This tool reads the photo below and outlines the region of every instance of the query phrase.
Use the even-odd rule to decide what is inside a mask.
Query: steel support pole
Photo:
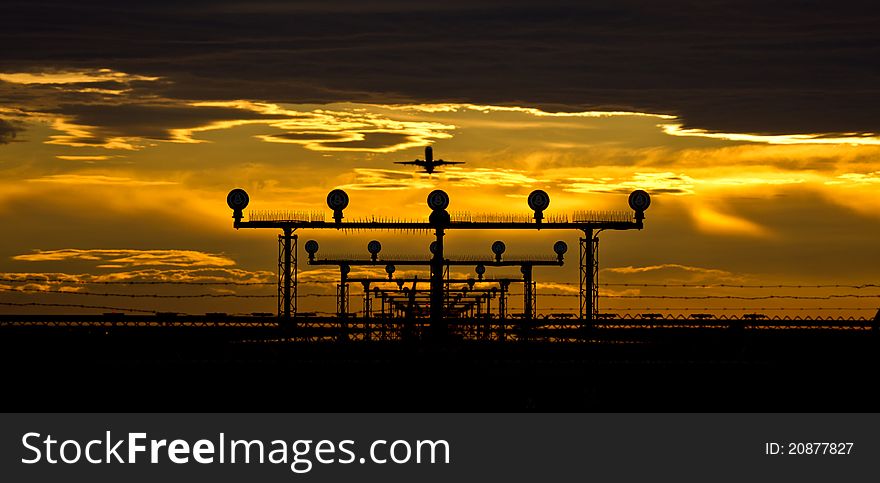
[[[523,319],[520,328],[520,332],[519,336],[522,341],[528,340],[529,336],[529,332],[531,327],[534,314],[534,296],[532,276],[532,265],[523,265],[521,270],[524,278],[524,306]]]
[[[338,304],[337,310],[341,331],[339,338],[340,341],[344,341],[348,339],[348,327],[347,320],[349,308],[348,307],[348,281],[347,273],[341,269],[340,272],[340,283],[337,290]]]
[[[584,230],[584,237],[579,239],[579,318],[589,323],[592,322],[594,310],[593,304],[594,294],[594,275],[595,265],[594,258],[593,235],[592,230]]]
[[[292,229],[286,226],[283,230],[283,274],[282,278],[283,290],[283,316],[286,320],[291,318],[292,308]]]
[[[363,306],[363,315],[365,319],[371,318],[372,314],[372,302],[370,292],[370,282],[362,282],[363,289],[364,293]]]
[[[346,318],[349,311],[347,301],[348,303],[347,277],[344,273],[341,276],[341,282],[339,286],[338,293],[338,302],[337,306],[338,316],[342,319]]]
[[[298,235],[294,234],[292,237],[291,259],[292,257],[292,274],[293,278],[292,282],[291,305],[291,317],[296,318],[298,311]]]
[[[590,320],[595,320],[599,310],[598,304],[599,300],[599,241],[598,234],[592,237],[591,250],[590,266],[591,270],[590,285],[591,293],[590,291],[591,299],[590,310],[591,316]]]
[[[488,293],[486,297],[485,310],[485,316],[487,320],[491,318],[491,298]]]
[[[370,282],[362,282],[364,294],[363,305],[363,322],[364,336],[365,340],[371,340],[372,325],[371,322],[372,302],[370,294]]]
[[[534,316],[533,312],[534,310],[533,275],[532,265],[524,264],[522,267],[522,271],[524,282],[524,318],[527,320],[531,320]]]
[[[507,309],[506,305],[507,299],[507,292],[509,285],[509,281],[502,281],[499,293],[499,338],[502,342],[506,340],[506,321]]]
[[[499,293],[499,317],[502,321],[506,319],[507,311],[506,303],[507,301],[507,291],[510,283],[506,281],[502,281],[501,286]]]
[[[436,244],[436,248],[431,261],[430,298],[430,318],[432,335],[438,338],[443,338],[446,334],[446,328],[443,321],[444,289],[443,279],[444,273],[444,256],[443,241],[445,229],[441,226],[435,228]]]
[[[277,287],[276,292],[277,296],[276,311],[278,317],[282,318],[284,314],[284,262],[285,244],[284,235],[278,235],[278,245],[277,264],[276,285]]]

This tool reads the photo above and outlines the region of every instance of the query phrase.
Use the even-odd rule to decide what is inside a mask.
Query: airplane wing
[[[465,164],[465,162],[448,161],[442,160],[438,160],[433,164],[437,165],[444,164],[442,165],[446,165]]]
[[[424,162],[420,160],[417,160],[413,161],[408,161],[398,162],[394,162],[395,164],[408,165],[420,165],[424,163]]]

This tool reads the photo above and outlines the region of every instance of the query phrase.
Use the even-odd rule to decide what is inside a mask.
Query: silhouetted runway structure
[[[638,191],[629,197],[632,213],[544,216],[550,198],[540,191],[530,196],[531,217],[449,214],[446,194],[435,190],[427,199],[432,211],[428,221],[364,220],[342,221],[348,195],[336,189],[328,196],[333,222],[315,213],[261,212],[243,221],[248,194],[234,189],[228,197],[236,228],[279,229],[279,273],[277,294],[203,293],[168,294],[67,291],[40,292],[40,296],[67,297],[169,298],[278,297],[278,313],[231,314],[218,312],[195,315],[92,303],[2,302],[3,306],[73,308],[91,311],[93,315],[0,315],[0,360],[7,369],[3,378],[8,410],[131,411],[330,411],[509,411],[532,410],[675,411],[876,411],[873,382],[880,365],[880,310],[872,317],[806,317],[771,314],[776,310],[794,311],[793,300],[809,311],[868,310],[866,306],[833,307],[838,302],[878,298],[874,285],[777,286],[677,285],[686,292],[673,295],[651,293],[606,295],[608,300],[638,300],[646,306],[598,307],[598,231],[641,229],[650,198]],[[545,297],[578,297],[578,311],[548,306],[537,312],[532,266],[560,267],[568,247],[557,241],[550,257],[505,258],[504,242],[493,242],[492,256],[456,259],[444,256],[443,239],[447,231],[456,230],[576,230],[582,232],[578,293],[548,292]],[[298,292],[296,229],[373,230],[434,233],[430,257],[382,257],[378,240],[368,243],[369,258],[335,256],[319,259],[317,241],[305,243],[310,264],[340,267],[336,294]],[[298,297],[336,297],[335,313],[298,311]],[[486,277],[486,270],[495,266],[520,266],[522,278]],[[349,309],[350,285],[362,286],[364,302],[360,312]],[[509,313],[506,302],[522,283],[523,313]],[[427,281],[412,274],[395,276],[397,266],[430,268]],[[384,268],[386,276],[350,275],[351,266]],[[774,290],[770,295],[736,295],[725,291],[744,289]],[[450,274],[450,267],[472,267],[478,278]],[[139,280],[113,283],[140,286],[175,282]],[[657,289],[669,284],[644,284],[616,284]],[[29,282],[23,278],[4,281],[11,284]],[[808,292],[778,293],[781,288]],[[816,295],[814,289],[833,291]]]
[[[315,257],[319,247],[317,241],[311,240],[306,243],[309,265],[334,265],[340,268],[340,281],[337,285],[337,315],[344,318],[348,312],[349,283],[359,281],[364,287],[364,314],[368,316],[371,303],[369,288],[371,283],[398,282],[400,290],[405,290],[402,286],[403,280],[393,278],[397,265],[406,266],[430,266],[434,263],[431,259],[399,258],[380,260],[378,256],[381,250],[381,243],[377,240],[370,241],[367,248],[372,257],[368,260],[336,257],[320,259]],[[502,259],[506,246],[500,239],[492,244],[493,259],[443,260],[443,297],[444,301],[443,316],[459,315],[462,309],[450,303],[451,286],[455,283],[450,278],[449,267],[473,267],[479,278],[461,281],[469,287],[459,288],[461,292],[456,300],[461,301],[462,296],[466,296],[468,291],[473,292],[474,285],[483,278],[487,267],[519,267],[523,276],[521,280],[525,288],[523,292],[524,298],[523,304],[524,316],[529,319],[536,313],[535,302],[536,283],[533,279],[533,267],[538,266],[562,266],[567,248],[566,242],[558,241],[553,246],[555,257],[543,258],[534,256],[524,259]],[[348,276],[352,266],[384,266],[388,279],[368,279],[350,280]],[[499,318],[506,318],[506,302],[508,288],[514,281],[510,279],[499,280]],[[421,311],[422,303],[412,299],[410,310]],[[437,249],[437,242],[432,242],[429,247],[430,253],[435,254]],[[418,279],[409,280],[413,285],[413,293],[420,293],[415,289]],[[428,303],[433,300],[431,291],[421,292],[429,295]],[[479,297],[474,303],[479,306]]]
[[[297,244],[298,236],[293,233],[300,229],[331,229],[339,231],[375,230],[434,233],[435,240],[432,244],[430,263],[430,294],[429,309],[432,327],[436,337],[443,337],[445,333],[443,302],[444,285],[443,280],[444,268],[449,262],[444,257],[444,238],[448,230],[576,230],[583,233],[580,243],[580,256],[579,319],[589,321],[598,310],[598,232],[605,230],[641,230],[644,225],[645,211],[650,205],[650,197],[646,191],[636,190],[629,195],[629,205],[633,212],[579,212],[570,217],[558,216],[545,219],[544,211],[550,206],[550,196],[542,190],[533,190],[528,197],[528,205],[533,211],[532,217],[496,219],[485,215],[460,215],[453,218],[447,210],[450,203],[449,197],[443,190],[434,190],[427,196],[427,204],[432,212],[426,221],[386,220],[372,218],[363,220],[343,221],[343,211],[349,206],[349,196],[343,190],[335,189],[327,195],[327,205],[333,212],[333,221],[329,222],[318,216],[296,214],[279,217],[260,212],[253,220],[242,221],[250,199],[243,189],[234,189],[227,195],[227,204],[233,211],[234,227],[282,230],[279,240],[279,315],[289,319],[296,316]],[[558,243],[553,249],[561,256],[567,249],[566,245]],[[530,267],[523,264],[523,275],[530,278]],[[527,283],[527,292],[532,286]]]

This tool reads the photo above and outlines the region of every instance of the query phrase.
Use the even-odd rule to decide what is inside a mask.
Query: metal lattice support
[[[532,287],[531,289],[532,293],[531,300],[531,313],[533,318],[537,318],[538,313],[537,310],[537,284],[536,280],[531,282]]]
[[[283,235],[279,235],[278,240],[278,272],[277,281],[278,285],[277,312],[279,317],[291,318],[296,316],[297,306],[297,293],[298,271],[297,255],[298,249],[298,235],[292,235],[292,230],[285,228]]]
[[[371,324],[372,310],[372,301],[370,293],[370,283],[363,283],[364,292],[363,305],[363,318],[364,336],[366,340],[370,340],[373,329]]]
[[[363,302],[363,314],[364,318],[368,319],[372,317],[372,300],[370,292],[370,286],[369,282],[362,282],[364,295]]]
[[[278,235],[277,282],[277,316],[282,318],[284,311],[284,294],[283,289],[284,285],[283,281],[284,277],[284,256],[285,248],[284,243],[285,243],[283,235]]]
[[[591,278],[588,268],[591,265],[588,262],[589,255],[593,252],[586,246],[589,240],[587,237],[579,238],[579,318],[583,320],[590,320],[592,315],[591,298],[587,293],[593,291],[589,287]]]
[[[530,320],[536,316],[536,312],[535,293],[536,285],[533,279],[533,271],[531,265],[523,265],[521,269],[524,280],[524,292],[523,315],[526,320]]]
[[[591,313],[595,319],[599,312],[599,240],[598,236],[594,236],[591,243],[592,253],[592,267],[591,272],[592,276]]]
[[[598,313],[599,285],[599,236],[594,236],[592,230],[584,230],[585,237],[579,239],[579,318],[583,320],[592,321]]]
[[[501,287],[499,293],[499,318],[504,321],[507,317],[507,292],[509,287],[509,283],[502,282]]]
[[[443,282],[444,278],[444,241],[445,229],[442,223],[435,223],[435,251],[431,260],[431,264],[430,285],[431,289],[430,308],[430,315],[432,336],[437,339],[441,339],[445,338],[447,330],[444,320],[444,286]],[[437,211],[433,213],[441,213]]]
[[[293,234],[291,252],[292,260],[292,281],[290,302],[291,310],[291,317],[296,317],[297,311],[297,305],[298,297],[297,293],[298,287],[298,236]]]
[[[449,291],[444,290],[444,317],[451,313],[452,303]],[[445,264],[443,271],[443,277],[444,283],[448,283],[450,279],[450,266]]]
[[[337,315],[341,318],[347,317],[349,309],[349,283],[342,283],[337,285]]]

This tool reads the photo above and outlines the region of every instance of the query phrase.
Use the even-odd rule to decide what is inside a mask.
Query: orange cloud
[[[69,184],[76,185],[81,184],[102,185],[150,186],[173,185],[179,184],[177,182],[167,181],[157,181],[139,180],[131,178],[99,175],[89,175],[66,174],[62,175],[51,175],[25,180],[31,182]]]
[[[880,136],[874,133],[838,133],[830,134],[824,133],[769,135],[741,133],[727,133],[713,132],[702,129],[692,128],[685,128],[679,123],[668,123],[659,125],[665,134],[672,136],[699,137],[731,141],[776,144],[824,144],[828,145],[845,144],[855,146],[862,145],[875,146],[880,145]]]
[[[61,249],[57,250],[37,250],[32,253],[13,256],[13,260],[35,262],[56,262],[77,260],[107,262],[122,266],[171,266],[204,267],[208,266],[225,267],[232,266],[236,263],[226,256],[191,250],[144,250],[122,249]]]
[[[109,69],[93,69],[91,70],[69,70],[13,73],[0,73],[0,81],[18,84],[52,84],[57,85],[91,83],[97,83],[110,81],[127,83],[133,81],[154,81],[161,78],[129,74]]]
[[[691,210],[691,214],[696,224],[697,229],[706,233],[715,234],[747,236],[764,238],[772,236],[772,232],[764,226],[750,220],[730,214],[724,213],[704,205],[696,206]]]

